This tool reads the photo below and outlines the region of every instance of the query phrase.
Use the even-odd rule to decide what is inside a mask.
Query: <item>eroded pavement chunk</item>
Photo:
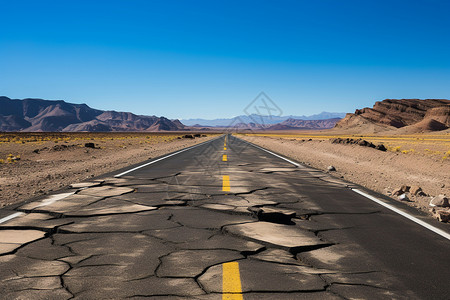
[[[3,254],[11,252],[18,248],[24,244],[45,237],[45,232],[37,230],[0,230],[0,254]]]
[[[103,197],[107,197],[118,196],[123,194],[130,193],[134,191],[134,189],[126,187],[103,186],[102,186],[98,186],[100,187],[95,187],[87,188],[78,192],[77,194],[82,195],[87,195]]]
[[[302,230],[293,226],[279,224],[275,224],[267,222],[256,222],[250,223],[225,226],[223,231],[236,235],[244,237],[249,239],[266,243],[291,251],[296,251],[303,248],[310,248],[319,247],[327,244],[319,239],[312,233],[305,230]]]

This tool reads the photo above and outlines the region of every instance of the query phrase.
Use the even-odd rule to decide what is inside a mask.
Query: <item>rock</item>
[[[66,145],[56,145],[52,147],[52,150],[55,151],[62,151],[68,148],[68,146]]]
[[[394,196],[399,196],[403,194],[404,194],[404,190],[403,192],[401,188],[396,188],[398,189],[394,189],[391,194]]]
[[[197,137],[201,137],[201,134],[195,134],[192,136]]]
[[[410,193],[415,196],[426,196],[426,195],[423,191],[421,187],[417,186],[412,186],[410,189]]]
[[[327,170],[331,172],[332,171],[336,171],[336,168],[333,166],[331,165],[327,167]]]
[[[431,200],[429,205],[433,207],[437,206],[438,207],[450,207],[449,201],[447,196],[441,194],[441,195],[435,197]]]
[[[405,193],[410,191],[410,186],[409,186],[404,185],[399,188],[395,189],[392,193],[392,195],[397,196],[399,196]]]
[[[410,201],[410,200],[407,195],[408,194],[405,193],[401,194],[398,198],[398,200],[405,201]]]
[[[450,221],[450,211],[438,210],[437,212],[436,210],[435,216],[440,222],[444,222],[446,223]]]
[[[387,149],[383,144],[380,144],[376,146],[375,149],[382,151],[385,151],[383,152],[387,151]]]
[[[190,134],[187,134],[182,137],[185,138],[194,139],[194,136]]]
[[[40,153],[40,149],[36,149],[31,152],[38,154]]]
[[[88,148],[95,148],[95,144],[93,143],[85,143],[85,147]]]

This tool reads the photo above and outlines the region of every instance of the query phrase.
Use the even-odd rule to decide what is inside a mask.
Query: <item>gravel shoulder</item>
[[[418,196],[408,195],[408,204],[421,210],[430,213],[429,203],[432,197],[442,194],[450,196],[450,160],[418,155],[406,155],[400,152],[382,151],[357,145],[332,144],[328,139],[302,140],[265,136],[252,136],[238,135],[243,139],[312,167],[328,172],[327,168],[332,165],[337,170],[330,172],[333,176],[345,179],[391,197],[398,201],[397,197],[392,194],[394,190],[403,186],[419,186],[428,196]]]
[[[0,158],[4,160],[0,165],[0,207],[22,202],[63,188],[73,183],[79,182],[135,164],[212,139],[217,135],[213,134],[193,139],[187,138],[182,138],[183,134],[165,134],[161,133],[155,134],[150,133],[140,134],[110,134],[106,133],[100,134],[87,133],[74,135],[68,134],[52,134],[48,136],[39,133],[37,138],[22,134],[15,136],[11,134],[0,143]],[[7,164],[8,155],[21,159]],[[85,143],[94,143],[95,148],[86,148]]]

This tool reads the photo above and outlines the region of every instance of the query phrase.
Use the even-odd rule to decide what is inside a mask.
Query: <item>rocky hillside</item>
[[[421,132],[447,130],[450,126],[450,100],[440,99],[427,99],[423,100],[417,99],[387,99],[382,101],[376,102],[373,108],[365,108],[356,110],[354,114],[350,113],[343,119],[336,124],[335,128],[363,132],[370,132],[393,131],[404,134]]]
[[[7,97],[0,97],[0,131],[23,131],[34,132],[75,131],[171,131],[184,129],[185,127],[180,121],[176,120],[172,121],[163,117],[137,115],[127,112],[105,111],[90,108],[85,104],[72,104],[61,100],[57,101],[53,101],[38,99],[25,99],[21,100],[11,99]]]

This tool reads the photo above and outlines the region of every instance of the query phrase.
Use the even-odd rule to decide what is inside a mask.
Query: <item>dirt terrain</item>
[[[214,134],[203,135],[194,139],[182,137],[187,133],[176,133],[4,133],[0,134],[0,207],[24,201],[84,180],[159,156],[214,138]],[[85,147],[86,143],[94,143],[94,148]]]
[[[429,203],[432,197],[442,194],[450,196],[450,134],[446,133],[439,135],[421,135],[417,134],[413,136],[360,136],[336,135],[333,131],[309,132],[268,133],[237,135],[246,140],[281,154],[318,169],[327,171],[329,166],[335,167],[336,171],[329,171],[333,175],[361,185],[399,200],[397,195],[393,195],[394,191],[402,186],[421,187],[425,195],[417,196],[407,193],[408,204],[426,212],[430,212]],[[383,144],[388,151],[382,151],[356,144],[335,144],[330,141],[337,138],[345,139],[350,138],[356,140],[361,138],[376,145]]]

